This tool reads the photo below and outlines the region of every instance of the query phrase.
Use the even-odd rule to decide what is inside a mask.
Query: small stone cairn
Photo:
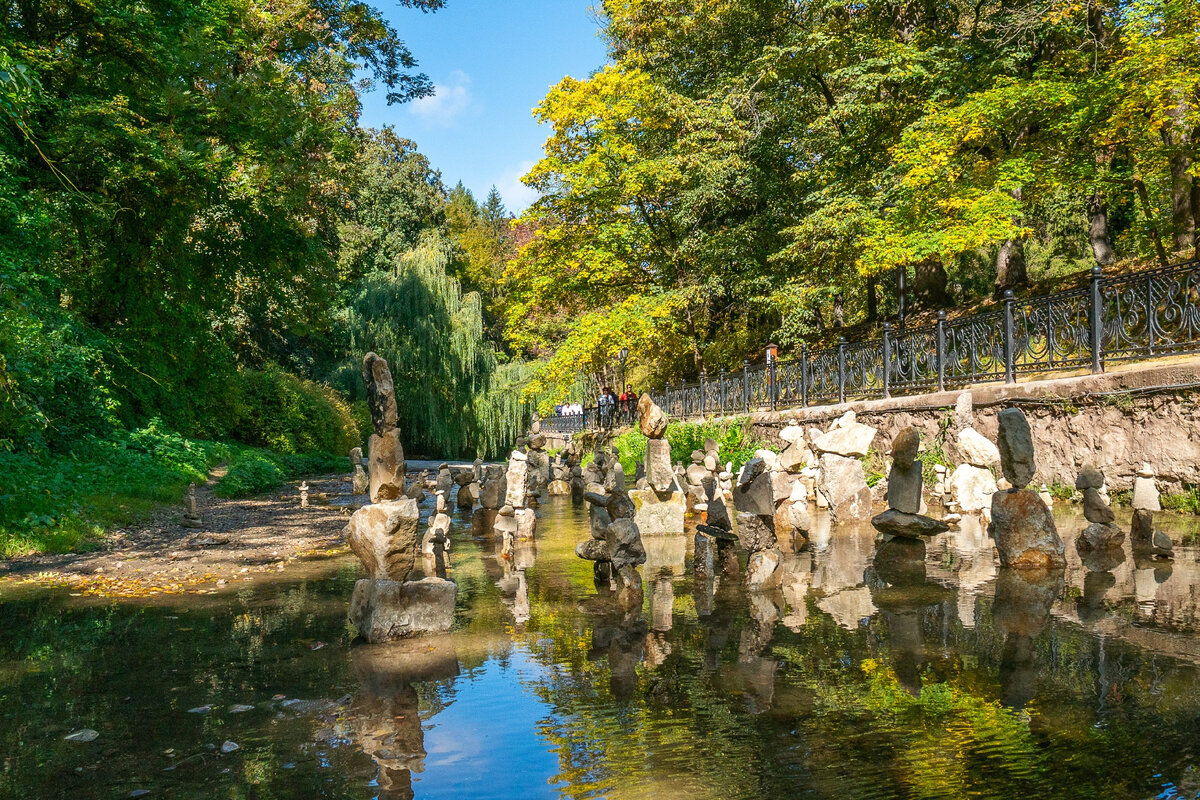
[[[686,489],[687,513],[704,512],[704,508],[697,508],[707,503],[708,493],[705,487],[709,479],[717,479],[722,469],[719,460],[719,444],[711,438],[707,438],[703,450],[696,450],[691,453],[692,462],[683,472],[682,477],[676,469],[677,478],[681,477]]]
[[[1090,464],[1083,467],[1077,477],[1075,484],[1076,489],[1082,492],[1082,502],[1085,519],[1090,523],[1080,534],[1076,541],[1076,546],[1080,553],[1104,549],[1119,549],[1125,540],[1125,532],[1113,524],[1115,515],[1099,491],[1104,484],[1104,476],[1098,468]]]
[[[364,358],[363,375],[367,391],[367,400],[372,420],[373,432],[368,441],[368,478],[370,501],[374,503],[400,498],[405,493],[405,461],[398,428],[398,415],[393,382],[387,361],[370,351]]]
[[[818,508],[827,506],[832,520],[838,523],[865,519],[871,514],[872,500],[871,489],[867,484],[861,459],[866,456],[877,433],[876,429],[857,421],[854,411],[849,411],[831,425],[830,430],[824,433],[815,432],[811,441],[812,450],[818,454],[817,499]]]
[[[528,469],[527,476],[529,496],[535,504],[547,490],[551,479],[551,470],[549,456],[545,449],[547,438],[540,430],[540,422],[535,420],[534,425],[538,430],[532,430],[528,438]]]
[[[921,514],[923,482],[921,462],[916,460],[920,444],[919,431],[914,427],[908,427],[898,433],[892,442],[892,464],[888,475],[887,492],[888,509],[870,520],[873,526],[882,533],[895,537],[917,539],[947,531],[949,526],[943,522]]]
[[[630,493],[635,509],[636,523],[642,535],[682,534],[684,530],[684,519],[686,507],[685,497],[671,462],[670,443],[663,438],[667,425],[667,416],[648,394],[643,394],[638,402],[639,425],[641,433],[647,437],[645,464],[645,488],[637,489]]]
[[[1064,546],[1058,535],[1051,513],[1035,491],[1026,488],[1033,478],[1036,467],[1031,431],[1027,420],[1019,409],[1009,407],[998,414],[999,431],[998,440],[1001,467],[1004,478],[1011,483],[1012,489],[996,491],[992,496],[990,531],[996,542],[1001,566],[1025,569],[1060,569],[1065,567]]]
[[[778,519],[776,497],[782,502],[790,496],[790,482],[785,478],[782,482],[776,479],[776,475],[789,476],[780,469],[774,453],[764,450],[759,452],[743,466],[733,491],[733,500],[737,515],[737,533],[739,545],[749,553],[745,579],[747,588],[753,590],[767,590],[777,587],[781,580],[782,553],[778,546],[776,524]]]
[[[958,433],[956,441],[958,451],[963,460],[950,475],[948,485],[956,508],[964,513],[976,514],[989,512],[993,496],[999,487],[991,469],[1000,463],[1000,452],[997,446],[969,425]]]
[[[404,495],[414,500],[419,503],[423,501],[425,497],[425,490],[429,481],[429,474],[428,470],[422,470],[416,478],[411,483]]]
[[[361,447],[355,447],[350,450],[349,457],[352,471],[351,478],[353,494],[366,494],[369,490],[369,480],[363,465],[363,456]]]
[[[434,577],[410,580],[417,562],[419,512],[416,500],[403,495],[404,482],[402,453],[395,423],[395,400],[387,362],[372,353],[365,358],[364,369],[374,430],[369,445],[371,503],[357,510],[351,517],[344,531],[351,549],[360,559],[369,577],[356,581],[350,604],[350,619],[362,637],[373,643],[448,630],[452,621],[457,587],[452,581]]]
[[[566,496],[571,494],[572,467],[563,460],[562,453],[560,452],[555,454],[550,466],[550,481],[546,489],[548,496]]]
[[[635,518],[636,510],[633,502],[626,490],[624,473],[617,457],[597,451],[595,459],[586,472],[589,480],[584,498],[589,504],[590,538],[578,544],[575,551],[578,557],[594,562],[594,573],[598,585],[607,584],[624,594],[640,596],[641,580],[636,568],[646,562],[646,554]]]
[[[1159,494],[1155,480],[1156,474],[1150,463],[1143,463],[1136,474],[1133,486],[1132,504],[1134,509],[1130,538],[1132,549],[1135,556],[1150,556],[1160,558],[1173,558],[1173,542],[1164,532],[1155,529],[1153,523],[1153,513],[1161,510]]]
[[[188,487],[186,496],[188,509],[183,518],[181,523],[182,527],[192,529],[198,529],[203,527],[202,521],[198,512],[196,492],[196,484],[190,483]]]
[[[473,467],[460,469],[454,472],[453,477],[454,482],[457,487],[456,502],[458,509],[465,511],[472,511],[477,503],[481,490],[476,474],[476,469]]]

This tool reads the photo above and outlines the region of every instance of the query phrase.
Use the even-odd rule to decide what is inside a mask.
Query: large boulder
[[[758,515],[773,515],[775,509],[773,484],[770,471],[764,471],[762,462],[757,459],[752,459],[743,470],[743,479],[748,475],[754,475],[732,489],[734,507],[737,511]]]
[[[845,457],[865,457],[876,434],[875,428],[856,422],[850,422],[834,428],[816,438],[812,443],[813,449],[820,454],[828,453]]]
[[[951,490],[956,501],[963,512],[974,513],[988,507],[998,489],[996,479],[988,469],[967,464],[960,464],[954,471],[949,480]]]
[[[528,475],[529,470],[527,456],[519,451],[514,451],[510,459],[506,476],[506,493],[505,504],[518,508],[526,506],[527,497]]]
[[[828,502],[831,517],[838,522],[842,522],[865,519],[872,513],[872,492],[866,481],[862,463],[856,458],[847,457],[830,452],[823,452],[819,459],[818,489]]]
[[[487,465],[484,469],[484,479],[481,485],[479,500],[480,504],[483,508],[497,510],[504,505],[507,493],[506,469],[501,465]]]
[[[631,519],[617,519],[607,526],[605,539],[614,569],[620,570],[627,567],[637,567],[646,562],[646,552],[642,544],[640,532],[636,523]]]
[[[742,512],[737,514],[737,534],[740,547],[751,552],[756,552],[776,547],[777,543],[773,516],[763,516]]]
[[[1023,489],[997,492],[992,497],[992,521],[989,529],[995,540],[1001,565],[1006,567],[1056,569],[1065,567],[1064,546],[1057,532],[1051,513],[1035,492]]]
[[[351,599],[349,617],[361,637],[372,643],[380,643],[423,634],[449,631],[453,620],[457,587],[452,581],[431,577],[416,581],[403,581],[362,579],[356,582]]]
[[[646,393],[641,396],[638,403],[639,426],[642,434],[650,439],[660,439],[665,432],[667,425],[667,417],[660,407],[651,399],[650,395]]]
[[[945,523],[921,514],[905,513],[890,507],[888,510],[872,518],[872,525],[881,532],[895,536],[910,538],[930,536],[947,531],[948,527]]]
[[[417,557],[419,511],[416,501],[409,497],[364,506],[353,514],[344,531],[351,549],[359,558],[370,577],[403,581],[409,576]]]
[[[686,494],[678,490],[660,493],[652,489],[636,489],[628,492],[628,497],[632,502],[635,510],[633,518],[642,534],[648,536],[678,534],[683,534],[685,527]]]
[[[893,440],[892,451],[892,465],[889,473],[887,487],[887,501],[889,508],[908,514],[918,514],[920,510],[923,485],[922,464],[916,461],[920,441],[918,430],[912,426],[899,432]]]
[[[979,467],[990,467],[1000,463],[1000,453],[997,446],[973,428],[967,427],[958,434],[957,447],[964,460],[971,465]]]

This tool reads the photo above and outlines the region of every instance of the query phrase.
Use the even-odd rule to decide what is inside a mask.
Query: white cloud
[[[471,82],[469,75],[460,69],[450,73],[448,84],[435,83],[433,95],[415,100],[410,104],[409,109],[413,114],[431,124],[442,126],[450,126],[466,111],[471,102],[472,98],[469,86]]]
[[[522,212],[540,196],[535,190],[527,186],[520,181],[521,177],[530,171],[536,162],[531,160],[526,160],[501,174],[494,182],[508,210],[513,213],[518,215]],[[481,201],[486,196],[486,192],[477,199]]]

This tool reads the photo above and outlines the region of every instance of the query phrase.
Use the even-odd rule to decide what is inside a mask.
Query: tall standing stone
[[[364,358],[363,375],[367,390],[368,404],[372,420],[373,432],[368,441],[368,478],[370,497],[373,503],[401,497],[405,491],[405,461],[398,428],[398,417],[392,377],[386,361],[373,352],[368,352]]]
[[[1035,492],[1026,488],[1035,471],[1032,440],[1028,423],[1020,409],[1010,408],[999,413],[1000,432],[999,445],[1002,472],[1015,488],[1005,491],[997,491],[992,498],[992,519],[989,529],[995,539],[1001,566],[1020,568],[1058,569],[1065,566],[1064,546],[1058,534],[1050,511]]]
[[[1009,408],[1000,412],[998,416],[999,431],[998,440],[1003,476],[1018,490],[1024,489],[1032,480],[1036,469],[1031,431],[1024,414],[1018,408]]]

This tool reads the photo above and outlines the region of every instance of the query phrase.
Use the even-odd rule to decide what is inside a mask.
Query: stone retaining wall
[[[777,433],[789,420],[822,427],[852,408],[859,420],[880,430],[873,447],[887,453],[894,434],[912,424],[922,429],[925,442],[936,442],[945,428],[953,426],[954,405],[964,390],[971,393],[974,409],[974,427],[994,442],[997,432],[996,413],[1012,404],[1023,408],[1033,432],[1039,468],[1034,482],[1072,486],[1081,466],[1090,461],[1104,470],[1109,490],[1130,489],[1135,470],[1145,460],[1157,470],[1160,490],[1179,493],[1186,485],[1200,485],[1200,359],[1192,358],[1140,366],[1123,371],[1014,384],[989,384],[958,391],[751,414],[751,424],[756,433],[780,445]],[[952,461],[957,458],[951,433],[945,450]]]

